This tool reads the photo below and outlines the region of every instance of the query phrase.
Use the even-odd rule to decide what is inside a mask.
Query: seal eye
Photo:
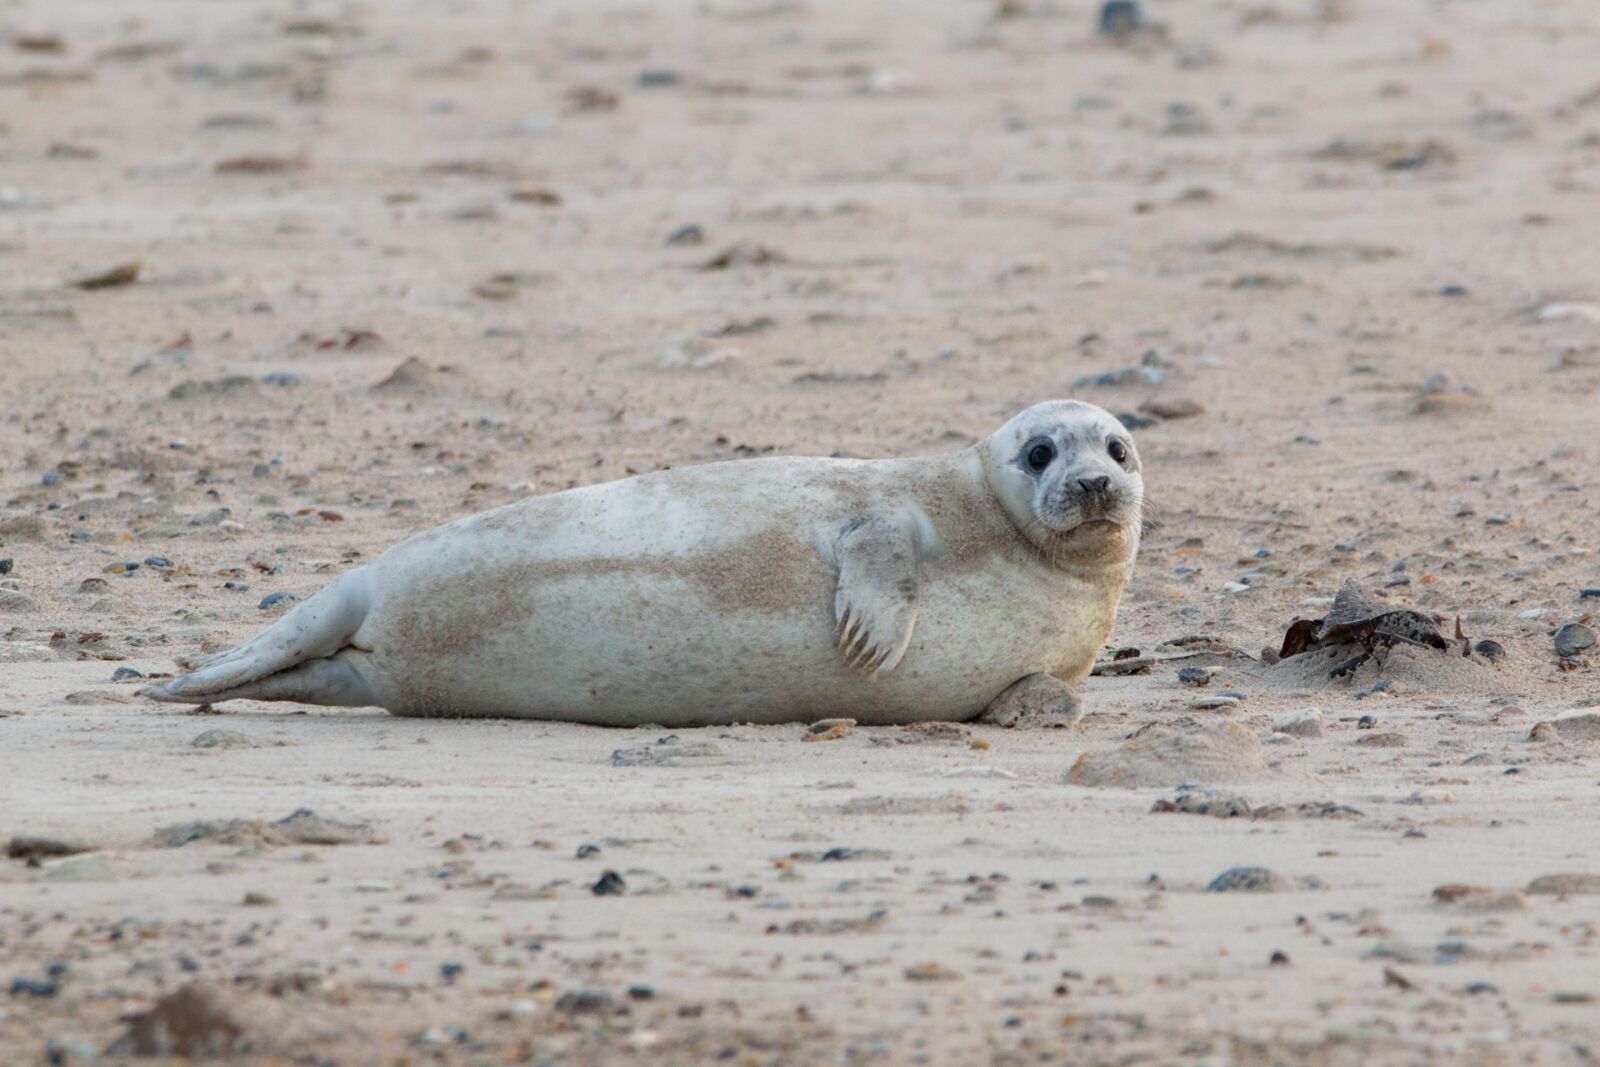
[[[1057,454],[1055,446],[1047,441],[1043,441],[1030,448],[1026,455],[1026,462],[1030,470],[1036,473],[1042,472],[1050,464]]]
[[[1128,451],[1126,446],[1121,440],[1113,439],[1108,444],[1108,453],[1113,460],[1120,464],[1125,463],[1128,457]]]

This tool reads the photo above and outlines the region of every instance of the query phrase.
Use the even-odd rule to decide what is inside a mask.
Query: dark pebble
[[[1554,638],[1555,648],[1559,655],[1570,658],[1593,648],[1597,642],[1596,633],[1582,623],[1566,623],[1558,629]]]
[[[597,896],[610,895],[623,895],[626,891],[626,884],[622,876],[614,870],[606,870],[592,888],[592,893]]]
[[[14,997],[53,998],[59,993],[59,985],[55,980],[43,981],[25,978],[14,978],[10,987],[10,995]]]
[[[78,543],[89,542],[93,537],[91,532],[81,531],[72,531],[69,535],[69,540]]]
[[[1178,679],[1181,684],[1199,687],[1208,685],[1212,673],[1203,668],[1193,667],[1185,667],[1178,670]]]
[[[0,575],[8,574],[12,572],[14,564],[12,559],[7,558],[5,559],[0,559]]]
[[[139,679],[144,677],[142,673],[135,669],[126,666],[119,667],[113,672],[112,679],[113,682],[118,682]]]
[[[680,71],[664,68],[653,68],[641,71],[638,77],[638,85],[646,88],[671,86],[679,83],[682,77]]]
[[[143,561],[146,566],[154,568],[169,568],[173,566],[172,561],[166,557],[156,556],[152,556],[147,558]]]
[[[250,587],[248,583],[230,580],[224,583],[222,588],[232,591],[239,592],[244,592],[249,591]]]
[[[302,383],[298,375],[288,372],[279,371],[267,374],[262,379],[263,383],[268,385],[287,388],[296,387]]]
[[[1263,892],[1278,888],[1282,883],[1280,878],[1269,869],[1262,867],[1235,867],[1225,871],[1214,879],[1207,886],[1207,892]]]
[[[1467,296],[1469,291],[1464,285],[1456,284],[1449,284],[1440,289],[1440,295],[1446,297],[1463,297]]]
[[[440,966],[440,973],[442,980],[449,984],[453,983],[466,970],[463,964],[451,962],[447,962]]]
[[[1129,431],[1144,429],[1156,425],[1158,420],[1128,412],[1117,414],[1117,418]]]
[[[1275,950],[1269,959],[1269,965],[1276,966],[1287,966],[1291,962],[1289,956],[1284,952],[1280,950]]]
[[[1473,651],[1491,662],[1496,661],[1504,657],[1505,653],[1504,647],[1497,641],[1485,639],[1477,642],[1473,647]]]
[[[258,606],[260,610],[266,610],[281,602],[297,600],[300,598],[291,592],[280,590],[269,594],[261,600]]]
[[[614,1006],[614,996],[609,992],[604,990],[585,989],[568,991],[555,1000],[554,1010],[566,1014],[595,1014],[610,1013]]]
[[[601,851],[600,846],[590,843],[586,843],[579,846],[576,851],[576,858],[583,859],[598,855]]]
[[[690,223],[681,226],[674,230],[667,238],[665,243],[670,246],[677,245],[698,245],[704,243],[705,235],[703,228],[698,224]]]
[[[652,986],[637,984],[629,987],[627,993],[629,998],[635,1000],[650,1000],[655,998],[655,992]]]
[[[1465,987],[1465,992],[1472,995],[1487,994],[1497,994],[1499,991],[1497,987],[1491,983],[1479,981],[1470,984]]]
[[[1099,32],[1104,35],[1114,37],[1130,33],[1138,29],[1144,23],[1143,15],[1139,5],[1135,0],[1105,0],[1099,11],[1098,24]]]
[[[1600,588],[1588,588],[1580,591],[1579,600],[1600,599]],[[9,560],[0,560],[0,573],[5,573],[10,562]]]
[[[1377,724],[1377,720],[1375,716],[1369,715],[1362,715],[1357,722],[1357,728],[1363,730],[1369,730],[1374,728]]]

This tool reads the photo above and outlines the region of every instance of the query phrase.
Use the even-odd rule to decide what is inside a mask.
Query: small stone
[[[1575,622],[1563,625],[1556,631],[1554,642],[1557,653],[1564,658],[1572,658],[1593,648],[1597,642],[1596,634],[1590,627]]]
[[[1373,747],[1406,747],[1407,741],[1403,734],[1397,732],[1389,731],[1372,733],[1357,739],[1356,744]]]
[[[275,898],[265,893],[254,891],[247,891],[242,900],[243,905],[257,907],[275,906],[278,902]]]
[[[1273,727],[1274,732],[1303,737],[1317,737],[1323,735],[1324,719],[1321,711],[1315,707],[1293,711],[1274,718]]]
[[[284,590],[280,590],[269,594],[262,599],[258,605],[259,610],[269,610],[276,606],[289,604],[300,599],[298,595]]]
[[[1527,885],[1526,892],[1531,895],[1600,895],[1600,874],[1584,873],[1553,873],[1536,877]]]
[[[553,1010],[565,1014],[611,1014],[615,1009],[615,998],[609,991],[592,989],[579,989],[563,993],[554,1003]]]
[[[1587,588],[1580,591],[1579,598],[1581,600],[1600,599],[1600,588]],[[0,560],[0,573],[6,573],[4,565],[11,561],[5,560]]]
[[[1138,409],[1141,413],[1163,420],[1173,420],[1194,417],[1204,413],[1204,407],[1197,402],[1187,398],[1170,398],[1166,399],[1151,399],[1141,404]]]
[[[586,843],[579,846],[576,851],[575,856],[578,859],[585,859],[601,854],[601,848],[597,845],[590,843]]]
[[[935,981],[947,981],[958,980],[962,977],[960,973],[937,962],[928,962],[910,966],[905,969],[904,976],[907,980],[920,982]]]
[[[849,735],[857,724],[857,720],[850,718],[834,718],[821,720],[811,724],[802,740],[806,742],[820,742],[836,740]]]
[[[391,891],[394,887],[393,883],[381,880],[365,880],[357,883],[355,887],[358,892],[374,893]]]
[[[1288,966],[1291,962],[1290,957],[1284,952],[1280,950],[1274,950],[1269,958],[1269,966]]]
[[[0,575],[10,574],[13,570],[14,562],[11,558],[0,559]]]
[[[59,993],[59,984],[53,980],[38,980],[26,978],[14,978],[10,985],[10,995],[17,998],[27,997],[42,999],[54,998]]]
[[[171,560],[165,557],[157,556],[146,557],[143,562],[147,566],[160,569],[170,568],[174,565]]]
[[[1201,667],[1184,667],[1179,670],[1177,676],[1180,684],[1198,687],[1203,687],[1208,685],[1213,675],[1217,672],[1217,668]]]
[[[679,227],[669,234],[665,242],[667,246],[684,245],[698,245],[704,243],[705,237],[703,228],[699,224],[691,223]]]
[[[1473,649],[1474,653],[1493,663],[1505,657],[1505,649],[1499,642],[1488,639],[1475,642]]]
[[[1289,888],[1287,881],[1267,868],[1261,867],[1235,867],[1222,872],[1207,885],[1207,892],[1260,892],[1279,891]]]
[[[1196,710],[1209,711],[1234,709],[1243,702],[1238,697],[1229,695],[1217,694],[1192,701],[1189,706]]]
[[[1554,725],[1548,722],[1539,722],[1532,727],[1528,740],[1536,742],[1556,742],[1561,739],[1559,731]]]
[[[681,80],[681,74],[676,70],[665,68],[649,68],[640,72],[637,80],[640,87],[645,88],[665,87],[678,84]]]
[[[448,984],[453,984],[458,977],[465,972],[465,965],[454,962],[448,962],[440,965],[440,975],[442,980]]]
[[[192,747],[203,749],[218,748],[246,748],[254,746],[254,742],[247,734],[232,730],[213,729],[205,731],[195,737],[191,742]]]
[[[140,679],[144,677],[142,673],[135,669],[130,667],[123,666],[117,668],[113,673],[111,681],[116,682],[120,682]]]
[[[9,859],[41,859],[65,857],[92,851],[93,846],[64,839],[45,836],[20,835],[12,837],[7,843],[4,854]]]
[[[1105,36],[1115,38],[1125,37],[1139,29],[1144,23],[1142,11],[1136,0],[1105,0],[1100,7],[1098,18],[1098,31]]]
[[[626,884],[622,876],[614,870],[606,870],[590,889],[594,896],[621,895],[626,894]]]

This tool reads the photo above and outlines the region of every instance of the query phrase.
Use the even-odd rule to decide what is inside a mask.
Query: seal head
[[[1130,433],[1114,416],[1097,406],[1077,401],[1054,401],[1031,406],[1007,423],[982,443],[983,461],[991,492],[1024,537],[1055,563],[1070,558],[1126,554],[1131,561],[1143,523],[1144,495],[1140,458]]]

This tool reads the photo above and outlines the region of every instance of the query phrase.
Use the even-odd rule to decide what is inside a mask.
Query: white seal
[[[203,704],[237,698],[345,706],[377,705],[402,716],[520,716],[620,726],[770,723],[850,716],[865,724],[971,719],[997,703],[1002,722],[1041,708],[1076,718],[1071,688],[1084,679],[1112,627],[1142,532],[1143,489],[1139,460],[1128,431],[1105,410],[1080,402],[1059,400],[1028,408],[987,439],[959,453],[895,460],[762,458],[675,469],[525,500],[414,536],[333,582],[248,643],[146,693],[158,700]]]

